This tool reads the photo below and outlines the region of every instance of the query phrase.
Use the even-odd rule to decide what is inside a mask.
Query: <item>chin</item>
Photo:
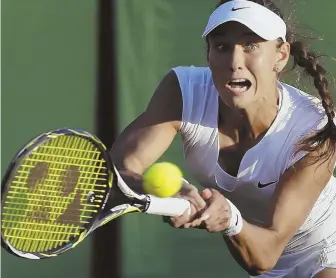
[[[241,98],[234,98],[232,101],[232,108],[240,109],[244,109],[248,107],[250,103],[248,100]]]
[[[241,94],[233,94],[230,92],[225,92],[223,93],[223,97],[221,97],[226,104],[230,107],[239,109],[243,109],[248,107],[253,101],[253,97],[255,94],[251,87],[249,90]]]

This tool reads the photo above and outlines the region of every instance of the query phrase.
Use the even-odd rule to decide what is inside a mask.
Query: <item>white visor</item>
[[[213,12],[209,18],[209,20],[202,37],[206,36],[217,27],[222,24],[231,21],[235,21],[240,23],[244,25],[250,29],[259,36],[267,41],[271,40],[275,40],[279,38],[286,42],[286,25],[284,21],[276,14],[270,10],[256,3],[250,1],[234,0],[221,5]]]

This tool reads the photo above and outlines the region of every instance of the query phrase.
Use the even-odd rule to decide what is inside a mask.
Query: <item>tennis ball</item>
[[[180,169],[175,165],[171,163],[167,162],[154,163],[144,174],[143,177],[143,186],[145,193],[153,195],[159,197],[170,197],[178,193],[181,188],[183,184],[183,175]]]

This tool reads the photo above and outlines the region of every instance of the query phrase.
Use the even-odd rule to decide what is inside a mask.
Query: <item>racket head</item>
[[[98,138],[85,131],[65,128],[41,134],[29,142],[16,154],[2,180],[1,197],[1,244],[7,251],[18,256],[31,259],[36,259],[52,257],[71,249],[84,239],[103,210],[113,183],[114,172],[104,145]]]

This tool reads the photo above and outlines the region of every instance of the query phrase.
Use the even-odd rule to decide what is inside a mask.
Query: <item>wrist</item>
[[[229,200],[227,198],[227,201],[230,207],[231,211],[231,215],[229,227],[222,231],[222,234],[225,236],[232,236],[236,235],[240,233],[243,227],[243,219],[240,212],[236,206]]]

